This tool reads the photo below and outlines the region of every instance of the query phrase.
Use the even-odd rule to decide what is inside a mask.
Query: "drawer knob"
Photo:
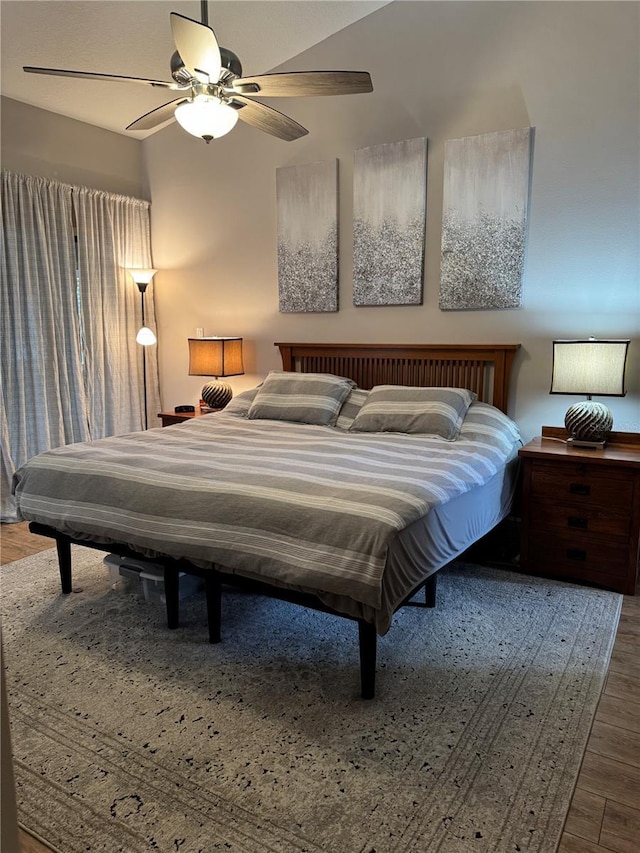
[[[576,517],[570,516],[567,520],[567,524],[569,528],[583,529],[587,530],[588,526],[588,519],[583,517]]]
[[[590,495],[590,485],[585,484],[581,483],[569,483],[569,491],[571,494],[582,495]]]
[[[585,550],[579,549],[567,549],[566,554],[567,559],[578,561],[586,561],[587,555]]]

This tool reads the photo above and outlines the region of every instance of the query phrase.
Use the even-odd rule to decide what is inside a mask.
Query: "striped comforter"
[[[21,518],[42,523],[78,539],[123,543],[150,556],[161,554],[187,559],[199,565],[218,564],[225,569],[278,584],[346,596],[375,609],[380,606],[382,580],[388,546],[397,533],[441,503],[488,481],[512,457],[519,438],[515,424],[495,408],[476,402],[467,413],[458,441],[450,442],[421,435],[352,433],[336,428],[270,420],[251,420],[233,413],[210,414],[179,425],[61,447],[34,457],[15,474],[14,489]]]

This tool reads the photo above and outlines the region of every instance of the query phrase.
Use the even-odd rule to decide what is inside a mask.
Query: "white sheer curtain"
[[[149,208],[148,202],[86,189],[73,189],[73,203],[77,221],[79,286],[83,337],[85,341],[85,372],[91,437],[97,438],[144,428],[144,406],[141,347],[134,341],[141,324],[141,295],[127,269],[151,267]],[[157,359],[157,346],[146,348],[147,396],[150,426],[154,426],[159,406]],[[151,283],[145,295],[145,323],[155,330],[153,287]]]
[[[151,266],[149,231],[149,203],[66,185],[45,179],[2,172],[0,299],[2,335],[0,341],[0,441],[2,460],[0,490],[3,522],[17,519],[9,484],[15,470],[33,455],[55,446],[143,428],[142,353],[134,338],[141,323],[141,295],[126,269]],[[159,405],[156,347],[147,347],[147,375],[150,427]],[[147,291],[145,305],[147,326],[155,327],[152,286]]]
[[[1,335],[0,345],[2,470],[1,475],[2,520],[13,520],[16,514],[9,487],[14,470],[31,456],[48,448],[89,438],[81,358],[76,288],[76,270],[72,221],[71,188],[37,178],[3,173],[1,212]]]

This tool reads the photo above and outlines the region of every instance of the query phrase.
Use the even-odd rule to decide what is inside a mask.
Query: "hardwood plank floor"
[[[608,674],[592,728],[558,853],[637,853],[640,847],[640,596],[624,596],[621,616]]]
[[[51,853],[52,848],[46,844],[41,842],[27,831],[20,828],[19,833],[20,853]]]
[[[557,853],[636,853],[640,848],[640,713],[640,597],[625,596],[609,672],[586,749],[580,774]],[[30,534],[26,524],[3,525],[1,526],[0,563],[4,564],[51,547],[50,540]],[[21,853],[47,853],[50,849],[21,829]]]

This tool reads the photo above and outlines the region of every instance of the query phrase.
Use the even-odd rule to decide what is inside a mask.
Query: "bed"
[[[394,612],[424,590],[423,606],[435,606],[437,571],[496,526],[510,512],[516,488],[520,435],[507,414],[511,367],[519,345],[395,345],[278,343],[284,371],[273,371],[257,389],[237,395],[226,410],[170,427],[63,447],[34,457],[14,475],[14,490],[19,511],[32,530],[56,541],[63,593],[72,589],[71,543],[163,564],[169,628],[178,626],[179,576],[185,571],[205,578],[210,642],[220,641],[224,587],[231,584],[343,616],[358,623],[361,696],[374,697],[377,636],[389,630]]]

